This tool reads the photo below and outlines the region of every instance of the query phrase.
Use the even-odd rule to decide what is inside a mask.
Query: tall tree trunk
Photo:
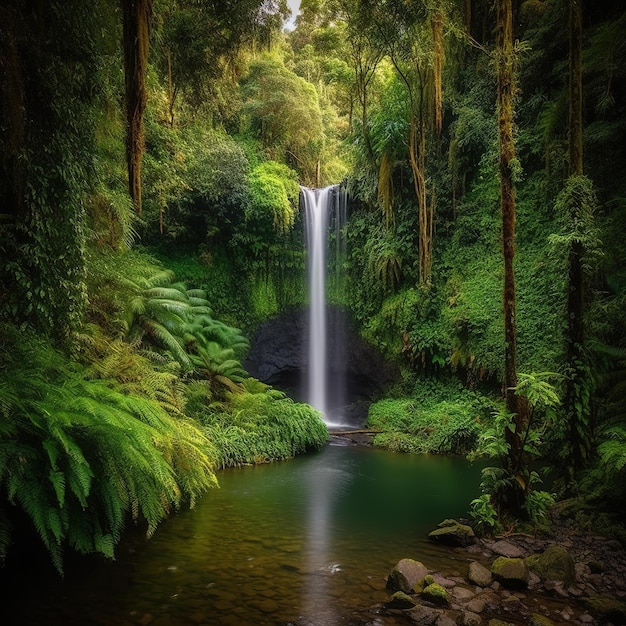
[[[513,110],[515,63],[513,46],[512,9],[511,0],[497,0],[497,87],[498,109],[500,189],[502,226],[502,243],[504,266],[504,291],[503,295],[505,343],[505,368],[504,381],[507,411],[512,415],[514,430],[506,428],[506,438],[509,445],[509,469],[517,476],[522,475],[524,467],[522,435],[525,428],[526,417],[514,389],[517,385],[516,348],[516,325],[515,321],[516,303],[514,268],[515,240],[515,190],[512,166],[515,158],[515,150],[513,134]]]
[[[571,469],[575,472],[581,468],[588,453],[590,412],[587,375],[584,354],[584,325],[583,318],[585,305],[583,259],[584,247],[580,239],[574,239],[570,246],[568,262],[567,342],[568,377],[564,401],[564,406],[569,422],[569,440]],[[582,113],[582,43],[583,35],[582,12],[582,0],[570,0],[569,25],[570,36],[569,45],[569,176],[583,176]]]
[[[437,135],[440,135],[442,128],[442,75],[444,59],[443,34],[444,18],[443,10],[439,7],[434,14],[432,22],[433,40],[434,66],[433,70],[434,86],[435,131]]]
[[[126,144],[129,185],[129,192],[137,213],[141,214],[142,209],[141,188],[141,168],[144,149],[144,138],[143,115],[147,99],[145,81],[149,49],[149,23],[151,15],[151,0],[121,0],[123,13],[123,40],[127,126]]]

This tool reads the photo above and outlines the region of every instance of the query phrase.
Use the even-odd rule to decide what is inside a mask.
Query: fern
[[[199,495],[217,483],[213,471],[216,455],[211,445],[198,427],[185,418],[173,418],[156,400],[123,394],[122,386],[111,380],[88,380],[80,367],[66,362],[55,352],[31,336],[23,343],[15,330],[2,329],[12,335],[0,353],[4,381],[0,394],[0,487],[9,502],[23,509],[50,553],[53,563],[61,572],[63,546],[67,544],[82,552],[99,552],[111,557],[127,516],[146,524],[148,534],[153,533],[160,521],[173,509],[185,503],[193,504]],[[6,548],[8,541],[0,539],[0,547]]]
[[[290,458],[309,450],[319,448],[327,441],[328,432],[318,412],[308,405],[294,402],[282,394],[274,394],[272,390],[262,386],[259,393],[241,392],[228,396],[228,403],[215,403],[200,416],[205,425],[204,430],[207,436],[214,444],[218,451],[218,463],[220,467],[238,466],[244,464],[261,463]],[[252,381],[246,381],[246,386],[259,389]]]

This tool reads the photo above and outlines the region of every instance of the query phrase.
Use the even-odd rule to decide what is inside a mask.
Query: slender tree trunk
[[[175,116],[174,111],[175,103],[178,91],[178,87],[174,85],[173,78],[172,67],[171,50],[168,48],[166,52],[168,75],[168,122],[171,128],[174,128]]]
[[[498,111],[500,188],[502,227],[502,242],[504,266],[504,291],[503,295],[505,342],[505,367],[504,382],[507,411],[513,415],[514,430],[506,429],[506,438],[509,445],[509,460],[510,470],[517,476],[523,471],[523,454],[522,433],[524,432],[526,416],[522,412],[522,407],[514,390],[517,384],[516,349],[516,324],[515,320],[516,302],[514,267],[515,241],[515,187],[512,167],[515,157],[515,150],[513,134],[513,109],[515,65],[513,45],[512,18],[512,9],[511,0],[497,0],[497,83]]]
[[[574,472],[580,469],[584,463],[588,450],[588,433],[590,418],[588,395],[584,390],[588,386],[584,354],[584,324],[583,320],[585,303],[583,262],[584,246],[578,238],[571,243],[568,260],[567,345],[567,355],[569,374],[564,401],[565,410],[569,420],[569,443],[571,447],[571,465]],[[582,0],[570,0],[569,25],[570,34],[569,53],[569,176],[583,176],[582,113],[582,43],[583,35],[582,12]]]
[[[144,138],[143,115],[147,99],[145,81],[148,60],[149,46],[149,24],[151,13],[151,0],[121,0],[123,13],[123,39],[127,125],[127,135],[126,142],[129,185],[129,192],[138,214],[142,212],[141,185],[141,168],[144,149]]]
[[[433,17],[432,25],[433,37],[434,67],[434,88],[435,131],[438,137],[442,129],[442,75],[444,59],[443,34],[444,18],[442,9],[437,9]]]
[[[583,38],[582,5],[583,0],[570,0],[569,25],[570,29],[569,52],[569,108],[568,112],[569,126],[569,175],[583,175],[583,158],[582,135],[583,126],[582,117],[582,103],[583,99],[582,78],[582,50]]]
[[[432,236],[432,222],[433,206],[429,207],[425,177],[425,136],[423,126],[413,115],[411,121],[409,143],[409,154],[411,167],[413,175],[414,187],[418,203],[419,233],[418,247],[419,251],[419,276],[420,284],[424,285],[428,283],[430,279]]]

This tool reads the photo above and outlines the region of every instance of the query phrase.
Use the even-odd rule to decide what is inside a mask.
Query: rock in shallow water
[[[503,584],[506,588],[527,588],[529,577],[529,570],[524,560],[520,558],[499,557],[492,563],[492,573],[495,579]]]
[[[468,580],[472,583],[481,587],[488,587],[493,581],[492,573],[484,566],[478,562],[475,561],[470,563],[468,575]]]
[[[445,520],[450,524],[432,531],[428,536],[430,540],[446,545],[465,547],[471,545],[476,539],[473,529],[469,526],[461,523],[455,520]]]
[[[429,571],[421,562],[411,559],[401,559],[397,564],[389,575],[387,581],[387,588],[396,591],[402,591],[407,594],[412,592],[415,584],[426,577]]]

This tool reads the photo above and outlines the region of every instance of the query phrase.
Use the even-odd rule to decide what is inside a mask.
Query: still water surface
[[[70,567],[63,581],[29,571],[22,581],[18,575],[3,591],[6,624],[152,626],[221,625],[283,625],[332,626],[342,624],[392,624],[396,622],[366,609],[388,598],[384,579],[397,560],[408,557],[420,560],[431,568],[466,570],[466,563],[427,541],[426,536],[443,518],[466,515],[469,502],[478,492],[481,468],[458,458],[395,454],[371,448],[328,445],[322,451],[287,462],[220,472],[220,489],[208,493],[194,509],[180,512],[164,522],[150,542],[138,536],[129,537],[118,550],[116,562],[86,561],[80,571]]]

